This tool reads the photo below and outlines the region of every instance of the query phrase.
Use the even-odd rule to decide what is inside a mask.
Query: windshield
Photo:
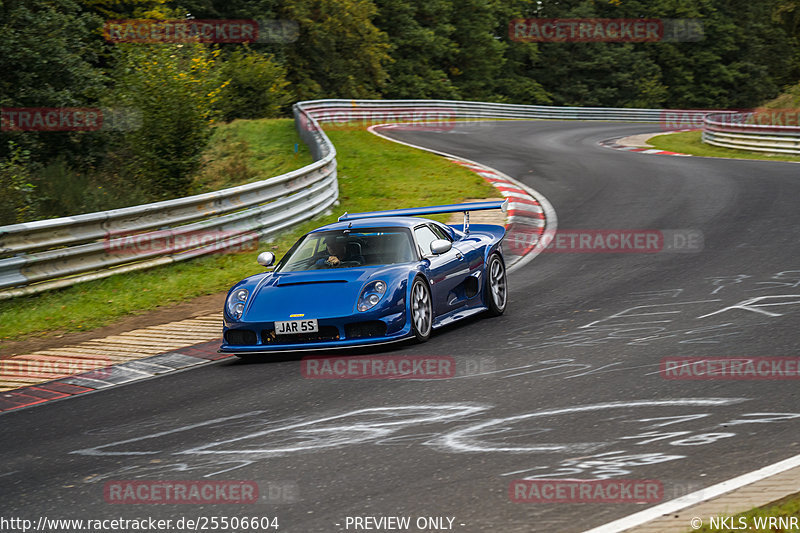
[[[300,239],[276,266],[276,271],[283,272],[338,268],[351,268],[365,266],[375,266],[409,262],[417,259],[413,251],[410,232],[403,228],[376,228],[372,229],[362,229],[357,232],[344,230],[311,233]]]

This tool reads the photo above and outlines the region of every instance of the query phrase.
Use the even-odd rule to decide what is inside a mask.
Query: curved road
[[[513,297],[505,316],[460,324],[436,335],[425,345],[394,347],[392,355],[444,355],[456,358],[459,377],[445,380],[304,380],[297,357],[257,365],[230,361],[2,415],[0,498],[4,517],[93,519],[119,517],[278,516],[281,532],[356,531],[346,517],[388,516],[451,517],[453,532],[581,531],[643,509],[643,504],[514,503],[509,500],[509,483],[525,477],[588,479],[655,480],[663,485],[663,502],[800,453],[800,406],[796,380],[671,380],[660,375],[660,361],[668,357],[797,357],[800,302],[800,210],[800,166],[791,164],[642,155],[598,147],[597,141],[655,130],[653,125],[546,121],[465,124],[450,132],[384,130],[387,135],[475,160],[509,174],[544,194],[558,213],[559,230],[663,230],[672,249],[653,253],[544,253],[509,277]],[[103,486],[117,480],[246,480],[258,483],[260,502],[247,505],[118,505],[105,502]]]

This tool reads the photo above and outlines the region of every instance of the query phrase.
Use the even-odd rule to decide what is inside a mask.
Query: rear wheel
[[[426,282],[420,278],[416,278],[412,284],[410,305],[411,311],[412,330],[418,342],[424,342],[430,337],[432,328],[432,302],[429,288]]]
[[[505,268],[502,260],[498,254],[491,254],[486,271],[486,278],[484,294],[485,303],[491,316],[498,316],[503,314],[507,306],[508,292],[506,274]]]

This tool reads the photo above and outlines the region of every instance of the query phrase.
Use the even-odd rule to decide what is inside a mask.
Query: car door
[[[457,249],[463,256],[464,261],[466,262],[470,272],[474,275],[483,271],[485,246],[481,239],[468,234],[461,238],[453,241],[453,248]],[[442,237],[452,241],[450,234],[445,228],[437,224],[431,224],[433,230]]]
[[[457,307],[453,291],[464,279],[469,272],[463,253],[455,246],[449,251],[443,254],[435,255],[430,251],[430,244],[435,240],[443,238],[427,224],[423,224],[414,228],[414,236],[422,257],[428,260],[430,264],[428,268],[432,291],[434,315],[439,316]]]

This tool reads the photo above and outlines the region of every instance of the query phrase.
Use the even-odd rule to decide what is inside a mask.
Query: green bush
[[[79,170],[72,167],[62,159],[57,159],[41,169],[32,180],[36,188],[40,215],[45,218],[54,217],[61,217],[106,210],[147,203],[151,198],[133,182],[121,178],[110,169],[101,172],[91,168]]]
[[[121,45],[113,74],[115,84],[107,103],[107,107],[118,107],[134,110],[141,118],[139,127],[120,133],[110,156],[111,168],[118,168],[122,178],[133,181],[156,200],[184,196],[191,185],[192,173],[198,168],[202,151],[207,145],[221,92],[227,83],[221,80],[218,59],[219,51],[200,44],[187,44]]]
[[[770,109],[796,109],[800,108],[800,82],[793,85],[788,87],[787,87],[785,91],[778,97],[764,104],[763,108]]]
[[[30,166],[30,152],[12,142],[9,142],[9,154],[4,160],[0,161],[0,225],[7,225],[34,220],[37,214],[37,205],[35,194],[35,186],[31,183]]]
[[[292,97],[286,86],[290,85],[286,78],[286,68],[277,62],[274,57],[250,51],[237,50],[228,56],[221,68],[223,79],[230,81],[220,96],[218,107],[222,119],[226,121],[237,119],[276,118],[290,104]]]

